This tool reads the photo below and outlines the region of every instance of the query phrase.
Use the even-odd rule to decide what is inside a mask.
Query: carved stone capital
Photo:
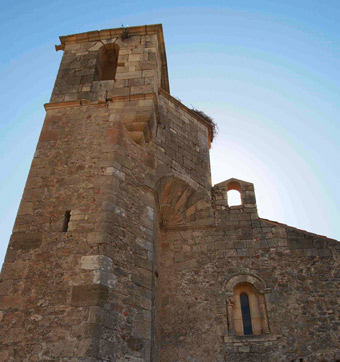
[[[235,298],[233,297],[229,297],[226,301],[227,307],[231,306],[232,307],[234,306],[235,302]]]

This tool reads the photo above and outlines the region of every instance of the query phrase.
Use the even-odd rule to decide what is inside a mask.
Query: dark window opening
[[[242,315],[243,327],[244,331],[244,335],[251,335],[253,334],[252,327],[250,310],[249,303],[249,299],[247,294],[246,293],[242,293],[241,295],[240,293],[240,299]]]
[[[67,232],[70,219],[71,215],[71,211],[69,210],[65,212],[63,226],[62,230],[63,232]]]
[[[113,43],[111,44],[107,44],[101,47],[98,52],[98,55],[96,71],[95,80],[114,80],[117,67],[118,53],[118,47]]]

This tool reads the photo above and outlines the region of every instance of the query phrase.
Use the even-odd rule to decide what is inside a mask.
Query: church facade
[[[335,362],[340,362],[340,243],[333,240],[259,217],[253,184],[235,178],[211,186],[209,149],[214,136],[214,125],[207,117],[185,106],[170,94],[162,25],[151,25],[97,31],[60,37],[61,44],[55,48],[64,52],[50,102],[45,105],[46,116],[16,219],[0,279],[1,361],[25,361],[208,362],[212,361]],[[240,205],[229,206],[228,194],[232,189],[240,193]]]

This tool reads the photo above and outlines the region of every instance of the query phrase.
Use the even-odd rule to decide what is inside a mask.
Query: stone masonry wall
[[[212,138],[212,125],[169,94],[165,52],[161,25],[127,28],[128,36],[121,37],[123,29],[112,29],[60,37],[64,54],[42,130],[17,216],[0,279],[1,361],[56,361],[105,362],[181,361],[204,362],[215,361],[338,362],[340,355],[339,332],[340,243],[258,217],[253,184],[232,179],[211,187],[209,149]],[[231,312],[236,308],[233,296],[235,280],[242,286],[254,283],[259,290],[262,329],[258,335],[236,335]],[[100,49],[113,44],[118,53],[115,79],[98,81],[97,70]],[[228,207],[227,192],[231,189],[239,190],[243,205]]]
[[[86,101],[104,101],[111,97],[124,96],[146,93],[151,93],[157,90],[160,85],[161,79],[161,62],[157,34],[144,35],[134,34],[132,29],[131,36],[125,39],[120,38],[122,30],[118,32],[116,30],[109,39],[105,39],[106,33],[90,41],[74,42],[70,43],[66,42],[63,56],[51,98],[51,102],[57,102],[81,100]],[[96,80],[96,68],[99,56],[98,53],[99,49],[108,44],[116,44],[118,55],[115,79],[109,80]]]
[[[152,336],[153,270],[154,231],[158,224],[153,191],[145,185],[153,179],[156,166],[155,145],[149,141],[155,137],[158,105],[155,91],[161,83],[167,90],[167,75],[162,68],[165,54],[162,45],[161,26],[155,26],[129,28],[134,33],[122,40],[120,29],[80,34],[61,38],[62,44],[59,48],[65,51],[50,103],[46,105],[47,114],[30,171],[2,271],[0,283],[0,299],[2,326],[0,334],[1,344],[0,359],[8,361],[38,361],[42,360],[85,361],[150,361]],[[95,78],[99,48],[114,42],[119,50],[115,79],[102,81]]]
[[[294,229],[290,227],[258,218],[254,198],[247,201],[241,206],[229,207],[221,201],[215,200],[216,223],[201,229],[180,227],[162,231],[160,243],[159,281],[160,289],[160,316],[159,361],[165,361],[328,361],[335,362],[340,358],[339,325],[340,308],[338,303],[340,280],[339,268],[340,254],[340,244],[335,241]],[[265,281],[267,288],[265,296],[269,326],[269,333],[258,336],[241,336],[229,335],[227,323],[226,286],[231,276],[243,274],[257,275]],[[242,190],[243,195],[253,195],[253,186],[247,183]],[[215,186],[214,195],[219,195],[220,186]]]
[[[50,110],[46,118],[21,204],[2,272],[1,304],[4,311],[2,323],[3,360],[40,360],[40,358],[69,359],[89,356],[99,360],[109,355],[110,360],[116,360],[130,353],[143,359],[150,355],[151,321],[151,285],[152,281],[154,204],[153,195],[140,191],[139,179],[147,169],[154,167],[154,150],[139,148],[131,139],[122,121],[110,121],[110,113],[117,115],[116,107],[121,107],[121,103],[114,103],[109,106],[82,106]],[[67,233],[61,231],[66,209],[72,211]],[[124,105],[135,110],[139,100]]]
[[[157,261],[154,257],[159,223],[157,192],[162,180],[175,174],[189,182],[205,200],[205,207],[210,206],[210,181],[208,147],[208,131],[206,125],[165,91],[159,95],[153,91],[164,81],[158,35],[134,35],[123,41],[119,38],[109,39],[119,44],[119,55],[116,79],[112,81],[97,81],[93,79],[96,53],[104,41],[65,42],[65,52],[50,104],[46,105],[47,114],[32,164],[1,275],[0,300],[2,312],[1,359],[11,361],[37,361],[43,359],[89,361],[149,361],[157,356],[156,339],[155,284],[154,279],[157,274]],[[64,226],[67,212],[71,216],[65,231]],[[202,167],[208,170],[204,175],[201,171]]]
[[[211,181],[209,151],[209,136],[207,126],[192,115],[186,107],[184,109],[182,104],[167,94],[163,91],[160,95],[159,100],[160,124],[157,130],[157,136],[155,141],[157,145],[157,157],[164,170],[163,175],[172,175],[181,179],[196,190],[205,194],[211,200]],[[161,169],[157,174],[160,175]]]

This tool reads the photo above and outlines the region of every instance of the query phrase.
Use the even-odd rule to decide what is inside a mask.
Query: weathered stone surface
[[[260,218],[257,212],[254,185],[244,181],[231,179],[211,187],[209,148],[212,138],[212,125],[169,95],[164,44],[161,25],[130,27],[122,37],[123,29],[110,29],[61,37],[64,54],[33,161],[0,278],[1,361],[38,361],[42,360],[91,362],[192,361],[198,362],[221,361],[239,362],[244,361],[335,361],[340,359],[340,309],[338,301],[340,297],[340,244],[333,240]],[[248,295],[253,335],[244,335],[240,295],[244,291]],[[231,189],[240,192],[241,205],[229,206],[227,194]],[[106,62],[116,67],[116,72],[106,68]]]
[[[42,235],[39,233],[33,233],[25,232],[23,233],[13,233],[11,237],[10,244],[10,248],[14,250],[26,250],[38,248],[41,244],[42,240]]]
[[[143,344],[142,339],[131,337],[132,338],[128,338],[127,343],[128,346],[131,350],[138,351],[143,347]]]
[[[100,285],[85,285],[83,286],[74,286],[72,289],[71,305],[76,306],[96,306],[96,305],[100,306],[104,305],[107,301],[109,296],[107,287]]]

